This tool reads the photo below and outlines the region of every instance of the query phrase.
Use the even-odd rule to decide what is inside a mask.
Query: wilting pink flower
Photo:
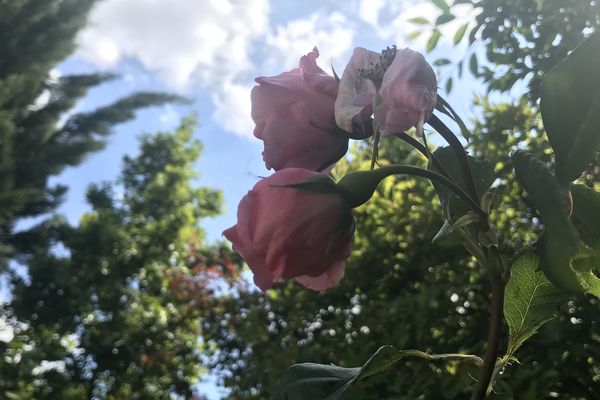
[[[345,69],[339,85],[339,93],[335,105],[336,123],[345,130],[360,134],[364,132],[364,125],[373,113],[373,101],[376,93],[379,97],[374,116],[380,131],[386,133],[395,133],[404,131],[418,124],[421,117],[424,121],[430,116],[436,101],[437,81],[433,70],[422,55],[407,48],[396,50],[391,54],[389,49],[387,55],[393,54],[393,58],[387,58],[381,54],[357,47]]]
[[[362,48],[355,48],[353,54],[348,63],[342,75],[339,85],[338,94],[335,104],[335,117],[337,125],[348,132],[352,132],[360,135],[364,134],[366,129],[364,123],[369,119],[373,112],[373,97],[377,90],[373,81],[362,76],[362,71],[370,70],[380,59],[381,54]]]
[[[338,193],[320,193],[284,186],[311,180],[321,180],[331,182],[327,176],[309,170],[294,168],[287,168],[259,181],[240,202],[237,213],[237,224],[223,232],[224,236],[232,242],[234,250],[241,254],[253,272],[256,285],[263,290],[269,289],[274,283],[289,279],[294,279],[306,287],[316,290],[325,290],[338,284],[344,273],[345,259],[350,255],[353,230],[353,220],[351,209],[343,198]]]
[[[260,77],[255,79],[258,85],[253,88],[251,93],[252,107],[251,115],[256,124],[253,134],[264,142],[263,158],[268,169],[278,170],[291,167],[304,168],[316,171],[321,170],[337,161],[346,153],[349,139],[335,126],[334,104],[337,93],[337,83],[334,77],[328,75],[315,63],[319,53],[315,47],[312,52],[300,58],[299,67],[274,77]]]
[[[375,117],[378,122],[381,131],[385,133],[397,133],[402,132],[418,124],[420,118],[424,121],[430,116],[435,105],[436,101],[437,83],[435,74],[432,68],[426,61],[422,54],[406,48],[397,51],[394,60],[385,73],[379,91],[382,101],[376,110]]]

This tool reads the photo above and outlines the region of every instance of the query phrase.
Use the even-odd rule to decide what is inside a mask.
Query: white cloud
[[[241,102],[230,96],[240,96],[239,83],[253,68],[250,53],[253,41],[267,34],[269,6],[268,0],[171,0],[107,0],[98,4],[91,13],[88,25],[78,36],[78,56],[102,68],[116,68],[122,60],[135,60],[148,70],[155,73],[173,89],[188,92],[199,87],[211,94],[217,108],[217,116],[227,115],[224,109],[230,103]],[[224,120],[220,119],[227,129],[241,135],[251,135],[252,126],[248,110],[246,114],[239,117],[230,115]],[[249,98],[249,92],[243,95]]]
[[[251,103],[250,98],[251,85],[238,84],[234,83],[226,83],[221,91],[214,92],[212,96],[212,100],[215,107],[214,117],[222,124],[223,128],[231,132],[244,136],[253,137],[254,124],[250,116]]]
[[[354,31],[352,22],[340,12],[328,13],[318,10],[305,18],[295,19],[271,28],[269,21],[269,0],[169,0],[106,0],[97,4],[91,14],[88,25],[78,36],[78,56],[102,68],[118,68],[123,60],[136,60],[147,70],[155,73],[173,89],[188,92],[199,88],[209,95],[214,107],[214,117],[227,130],[240,135],[252,137],[253,124],[250,115],[250,92],[253,77],[259,75],[273,75],[297,66],[299,58],[317,46],[321,55],[319,64],[326,70],[333,61],[346,58],[352,46]],[[132,82],[137,79],[127,72],[127,81]]]
[[[88,25],[78,37],[79,55],[90,62],[103,67],[113,67],[126,58],[136,59],[147,69],[158,72],[167,82],[176,87],[185,87],[196,73],[199,78],[213,77],[212,72],[223,72],[221,63],[232,63],[239,69],[251,67],[247,50],[251,41],[268,28],[268,0],[207,0],[200,2],[196,0],[107,0],[98,4],[91,13]]]
[[[333,61],[345,55],[352,48],[354,32],[350,23],[344,15],[335,12],[327,16],[321,13],[313,13],[307,18],[290,21],[286,25],[278,27],[265,39],[270,51],[269,66],[276,65],[280,68],[287,69],[297,67],[300,56],[309,52],[316,46],[320,53],[320,65],[327,70],[327,66]]]

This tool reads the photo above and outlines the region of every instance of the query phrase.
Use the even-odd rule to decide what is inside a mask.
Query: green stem
[[[358,171],[350,173],[343,177],[337,184],[338,188],[348,193],[347,197],[350,204],[353,208],[361,205],[365,203],[370,199],[381,180],[393,175],[403,175],[420,176],[439,183],[447,188],[465,202],[465,203],[471,210],[480,215],[483,219],[487,219],[487,215],[473,199],[454,183],[439,173],[429,170],[409,165],[394,164],[386,166],[370,171]],[[360,194],[356,193],[351,189],[358,186],[362,189]]]
[[[500,272],[489,270],[492,287],[490,313],[490,321],[483,367],[481,368],[477,383],[470,400],[481,400],[485,399],[492,384],[492,380],[496,365],[498,354],[502,321],[502,316],[504,297],[504,283]]]

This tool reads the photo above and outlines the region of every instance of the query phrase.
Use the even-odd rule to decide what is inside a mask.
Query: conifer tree
[[[77,165],[89,154],[102,148],[114,125],[134,117],[134,112],[141,108],[181,100],[173,95],[158,93],[136,93],[116,101],[109,105],[90,112],[72,114],[65,122],[61,120],[90,89],[117,77],[106,74],[88,74],[57,77],[53,75],[54,68],[74,50],[74,40],[77,33],[85,24],[87,15],[96,2],[76,0],[16,0],[12,1],[0,1],[0,271],[6,266],[6,260],[13,256],[14,247],[13,232],[15,223],[21,218],[38,216],[55,209],[67,191],[64,185],[48,186],[49,177],[59,174],[65,167]]]

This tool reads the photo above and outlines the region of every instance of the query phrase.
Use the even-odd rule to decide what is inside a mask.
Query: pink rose
[[[373,113],[373,101],[375,94],[379,94],[380,100],[375,113],[375,118],[381,132],[388,133],[402,132],[418,124],[420,118],[427,119],[431,114],[436,102],[437,83],[434,71],[422,55],[407,48],[399,50],[389,49],[381,54],[357,47],[345,69],[339,85],[339,94],[335,104],[335,112],[337,125],[350,132],[362,133],[365,129],[364,125]]]
[[[315,179],[333,183],[327,176],[316,172],[297,168],[287,168],[259,181],[240,202],[237,213],[237,224],[223,232],[224,236],[232,242],[234,250],[241,254],[253,272],[256,285],[263,290],[269,289],[274,283],[289,279],[294,279],[306,287],[316,290],[325,290],[338,284],[344,273],[345,259],[350,255],[353,230],[353,218],[350,207],[341,196],[335,193],[318,193],[284,186]]]
[[[336,127],[334,113],[334,104],[337,93],[337,83],[334,77],[328,75],[315,63],[319,53],[315,47],[312,52],[300,58],[299,67],[274,77],[260,77],[255,79],[258,85],[253,88],[251,93],[252,107],[251,115],[256,124],[253,134],[264,142],[263,158],[267,168],[278,170],[291,167],[302,168],[319,171],[335,163],[347,152],[348,138]]]

